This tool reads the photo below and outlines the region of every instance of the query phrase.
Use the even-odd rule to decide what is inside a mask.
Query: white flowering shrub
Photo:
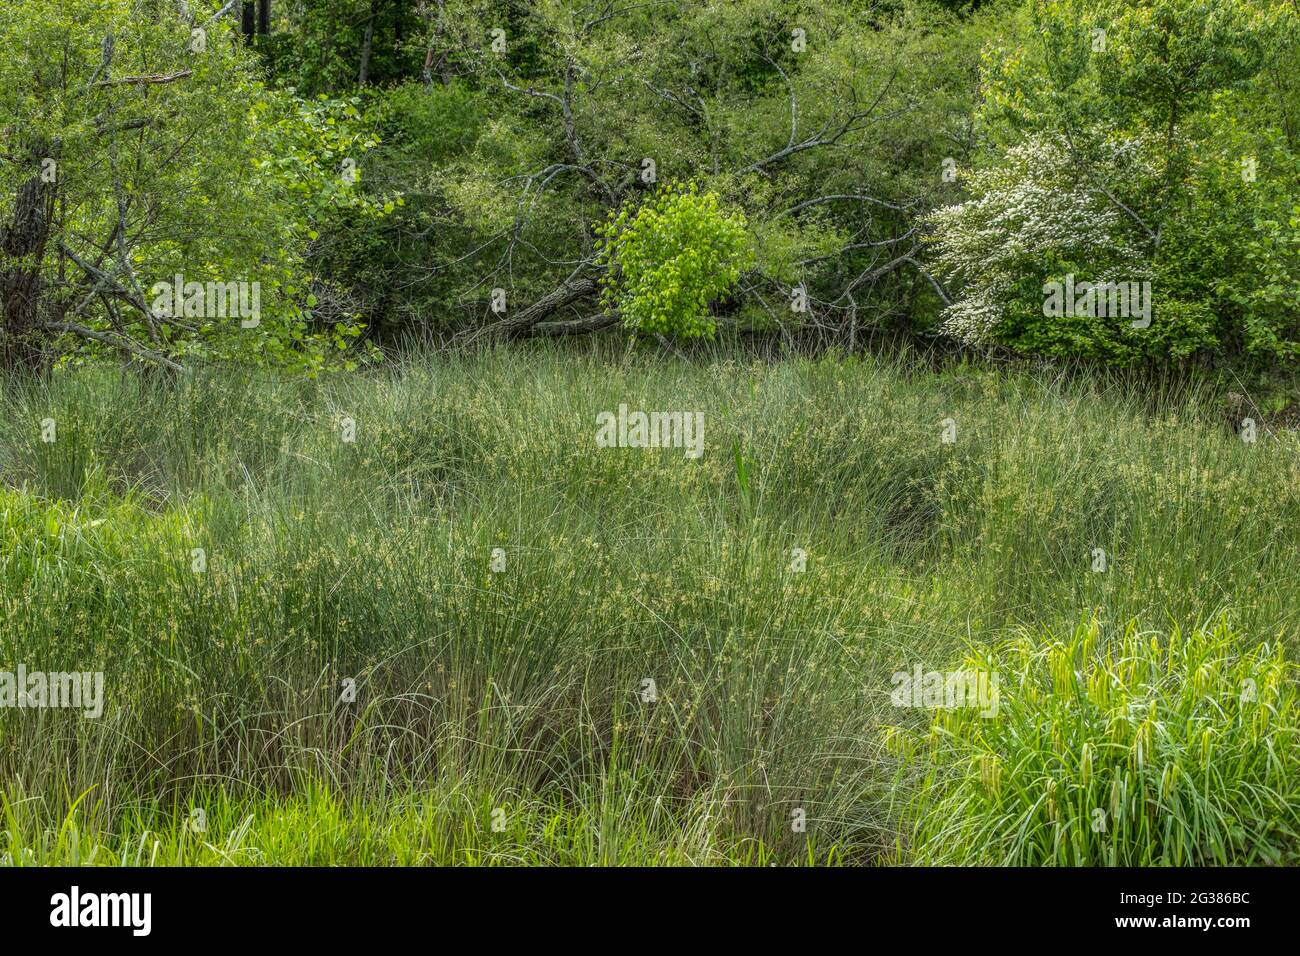
[[[1132,329],[1126,318],[1111,316],[1043,316],[1044,285],[1072,274],[1093,282],[1149,281],[1150,275],[1134,225],[1071,159],[1065,140],[1051,133],[1030,136],[1009,149],[1001,163],[971,173],[966,185],[971,198],[931,213],[936,269],[960,291],[943,315],[943,332],[972,346],[996,341],[1036,351],[1098,351],[1117,356],[1131,349]],[[1106,139],[1099,166],[1113,182],[1126,182],[1131,191],[1139,191],[1152,173],[1136,139]]]
[[[943,313],[943,331],[968,344],[978,344],[1008,337],[1015,319],[1022,325],[1042,310],[1044,281],[1075,268],[1098,281],[1120,281],[1145,272],[1141,254],[1122,212],[1071,165],[1065,143],[1057,136],[1045,134],[1028,138],[1007,151],[1003,163],[971,173],[966,184],[970,199],[938,210],[930,217],[937,268],[961,293]],[[1145,173],[1136,141],[1112,141],[1107,165],[1114,169],[1126,167],[1135,179]]]

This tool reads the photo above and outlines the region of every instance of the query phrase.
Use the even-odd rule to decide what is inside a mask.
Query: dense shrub
[[[602,258],[611,268],[602,279],[606,306],[618,309],[627,328],[647,333],[669,334],[681,338],[710,337],[716,326],[708,311],[710,304],[730,290],[754,258],[743,214],[724,211],[718,194],[701,191],[692,183],[663,187],[641,205],[625,205],[602,227]]]

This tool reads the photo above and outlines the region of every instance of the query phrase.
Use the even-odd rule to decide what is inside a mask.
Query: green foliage
[[[1129,364],[1214,355],[1265,365],[1295,361],[1300,315],[1293,292],[1300,284],[1294,209],[1300,194],[1300,154],[1279,68],[1300,54],[1295,12],[1249,0],[1210,5],[1178,0],[1139,5],[1098,0],[1039,0],[1024,7],[1021,44],[1006,40],[985,55],[983,119],[988,123],[992,147],[963,179],[968,198],[931,214],[938,270],[962,290],[943,317],[946,330],[967,342],[996,342],[1032,354]],[[1046,284],[1069,276],[1092,282],[1151,282],[1153,323],[1134,329],[1128,316],[1044,314]]]
[[[997,26],[994,16],[951,17],[924,0],[891,4],[863,17],[861,0],[802,5],[797,15],[810,43],[800,54],[791,49],[791,8],[787,0],[755,0],[711,5],[675,0],[645,8],[628,4],[598,16],[568,2],[449,0],[422,7],[423,29],[400,40],[426,54],[428,74],[403,70],[386,86],[371,86],[364,102],[382,140],[372,155],[364,188],[403,193],[409,205],[382,221],[349,218],[331,226],[312,250],[314,270],[338,280],[372,332],[388,343],[408,335],[446,335],[495,318],[487,306],[487,290],[505,288],[512,308],[537,301],[574,274],[597,278],[595,230],[645,190],[636,173],[646,158],[655,161],[660,182],[693,179],[746,219],[757,254],[744,288],[718,305],[730,324],[777,329],[809,321],[830,329],[852,316],[860,327],[932,314],[938,301],[927,280],[905,258],[871,282],[849,285],[916,244],[912,215],[945,187],[934,172],[965,131],[973,103],[979,47]],[[354,38],[325,50],[316,32],[323,13],[313,6],[296,27],[320,45],[320,57],[271,75],[273,81],[317,90],[302,75],[317,69],[331,91],[349,89],[357,52]],[[818,314],[795,314],[785,306],[792,286],[806,287]],[[489,28],[505,30],[505,51],[494,52]],[[375,40],[393,44],[396,31],[385,26]],[[365,20],[364,5],[344,4]],[[588,315],[596,302],[573,306]]]
[[[631,771],[607,784],[594,784],[573,795],[522,793],[510,779],[440,781],[436,787],[366,796],[334,791],[326,781],[309,780],[290,796],[270,796],[227,785],[201,788],[179,807],[155,800],[126,813],[109,828],[102,812],[95,812],[93,791],[53,829],[47,829],[43,797],[0,791],[0,866],[633,866],[775,865],[778,855],[761,841],[715,841],[703,806],[693,806],[670,816],[647,799]],[[807,855],[780,858],[784,865],[836,864],[834,852],[820,852],[812,840]],[[193,827],[194,811],[203,810],[204,831]]]
[[[490,125],[505,125],[494,118],[494,97],[457,78],[445,85],[409,83],[364,95],[361,108],[377,143],[366,155],[365,174],[359,185],[360,193],[379,199],[387,194],[400,196],[393,213],[378,218],[354,215],[349,210],[329,217],[310,248],[313,270],[337,282],[339,299],[364,318],[369,334],[386,343],[406,335],[457,327],[471,320],[463,301],[473,297],[479,263],[472,258],[473,242],[481,245],[489,223],[511,208],[501,201],[500,181],[516,168],[510,149],[493,152],[486,143]]]
[[[926,736],[893,735],[895,749],[923,762],[930,770],[916,792],[914,854],[918,863],[948,865],[1040,865],[1191,866],[1293,862],[1300,856],[1300,710],[1296,689],[1296,668],[1279,644],[1252,644],[1225,622],[1185,633],[1176,627],[1166,638],[1129,628],[1107,640],[1094,620],[1064,639],[1027,637],[1001,648],[975,651],[964,663],[966,670],[1000,677],[996,717],[970,707],[938,710]]]
[[[152,355],[183,362],[219,361],[280,365],[313,372],[334,363],[361,331],[354,314],[321,315],[307,252],[330,217],[373,218],[392,212],[401,198],[365,192],[340,167],[349,159],[364,182],[365,153],[375,145],[354,101],[302,100],[287,92],[268,89],[257,77],[252,56],[235,40],[229,21],[211,22],[199,36],[179,17],[142,16],[130,2],[69,2],[52,11],[44,4],[21,0],[0,10],[0,44],[16,53],[0,67],[0,103],[7,118],[5,155],[0,162],[0,225],[7,226],[21,212],[20,197],[38,178],[47,159],[55,162],[58,175],[39,182],[43,201],[62,211],[22,263],[41,275],[32,327],[6,330],[45,352],[46,360],[82,361],[105,354]],[[228,315],[161,313],[153,309],[151,289],[179,274],[188,282],[237,282],[260,286],[260,321],[247,327]],[[89,271],[76,260],[97,266],[103,276]]]
[[[626,203],[598,232],[603,240],[599,259],[609,270],[602,278],[604,304],[619,311],[626,328],[648,334],[666,334],[685,339],[712,336],[717,326],[709,312],[710,305],[729,291],[753,261],[753,250],[743,213],[725,211],[716,192],[700,192],[696,183],[663,185],[641,204]]]
[[[280,15],[269,34],[256,37],[255,48],[265,61],[268,75],[276,84],[295,88],[307,98],[324,94],[333,97],[353,91],[358,83],[362,51],[369,27],[370,51],[367,66],[367,83],[381,85],[417,75],[423,58],[420,9],[416,4],[362,0],[297,0],[293,5],[273,3],[273,12]],[[276,8],[289,8],[287,13]]]

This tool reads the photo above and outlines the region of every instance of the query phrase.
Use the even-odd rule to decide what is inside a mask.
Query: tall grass
[[[1240,443],[1193,393],[1153,402],[1127,389],[965,369],[938,375],[876,360],[693,364],[540,350],[411,360],[381,373],[306,381],[224,372],[169,386],[94,368],[6,386],[0,432],[0,668],[103,670],[107,684],[104,716],[0,708],[0,770],[8,800],[0,853],[22,858],[214,862],[248,817],[229,860],[402,861],[870,862],[896,855],[900,831],[890,803],[899,761],[883,747],[882,727],[926,718],[890,707],[890,674],[919,662],[941,670],[958,662],[969,639],[1073,627],[1084,610],[1106,627],[1191,628],[1230,607],[1243,641],[1289,642],[1296,629],[1298,459],[1288,435]],[[696,461],[678,449],[596,448],[596,414],[619,407],[704,412],[706,452]],[[290,831],[326,808],[356,825],[333,849],[311,848]],[[210,821],[201,841],[181,839],[196,807]],[[940,422],[957,421],[957,443],[942,443]],[[1092,572],[1092,549],[1107,551],[1107,571]],[[55,420],[57,441],[40,440],[45,418]],[[490,569],[494,548],[505,551],[505,572]],[[344,418],[355,421],[355,442],[342,441]],[[794,548],[807,552],[806,571],[794,571]]]

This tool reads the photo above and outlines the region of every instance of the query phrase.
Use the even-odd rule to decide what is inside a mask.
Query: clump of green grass
[[[999,706],[994,717],[960,708],[938,710],[924,735],[894,734],[893,747],[929,769],[913,790],[911,855],[916,862],[934,864],[1151,866],[1295,863],[1300,853],[1300,705],[1297,701],[1294,667],[1279,644],[1251,646],[1224,621],[1188,632],[1175,628],[1166,636],[1127,629],[1107,640],[1094,620],[1065,638],[1027,636],[1001,647],[975,652],[964,666],[1000,678]]]

